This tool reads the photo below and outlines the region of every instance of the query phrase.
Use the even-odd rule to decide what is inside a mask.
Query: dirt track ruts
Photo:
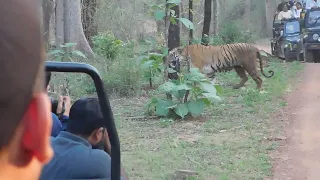
[[[302,79],[299,83],[296,90],[287,97],[288,105],[285,109],[285,113],[288,117],[287,121],[288,125],[286,128],[286,132],[287,140],[282,145],[282,146],[278,152],[274,154],[273,173],[273,180],[320,180],[320,64],[306,64],[305,68],[302,74]]]

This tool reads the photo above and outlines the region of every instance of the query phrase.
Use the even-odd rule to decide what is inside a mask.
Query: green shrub
[[[115,37],[112,33],[108,32],[107,33],[103,33],[96,36],[92,37],[93,48],[96,54],[105,58],[110,59],[115,59],[119,53],[121,48],[123,44],[123,42]]]
[[[236,22],[229,22],[224,25],[219,33],[219,36],[224,43],[224,44],[237,43],[246,43],[251,41],[252,39],[249,31],[244,31],[240,28]]]
[[[165,94],[171,94],[172,99],[159,98],[153,97],[147,106],[147,112],[150,112],[151,109],[153,109],[156,115],[162,117],[175,117],[184,118],[189,115],[196,117],[200,116],[204,111],[205,107],[211,105],[215,102],[221,101],[220,97],[217,94],[217,89],[221,94],[221,87],[212,85],[205,77],[205,75],[200,72],[198,68],[191,68],[189,72],[179,73],[179,79],[175,80],[170,80],[164,83],[158,87],[158,92]],[[189,99],[186,98],[186,94],[189,94]],[[171,71],[175,71],[172,68]]]
[[[104,82],[106,91],[110,94],[118,95],[119,96],[123,97],[133,96],[137,95],[140,91],[142,86],[142,73],[138,63],[137,63],[135,59],[131,58],[127,58],[123,57],[125,58],[119,58],[110,65],[107,72],[103,77]]]

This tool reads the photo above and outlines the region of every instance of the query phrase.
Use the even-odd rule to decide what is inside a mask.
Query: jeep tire
[[[300,62],[303,61],[304,61],[304,54],[303,53],[297,52],[296,60]]]
[[[313,51],[307,50],[305,48],[304,54],[304,58],[305,62],[309,63],[313,63],[314,62]]]
[[[284,58],[284,60],[287,62],[292,62],[293,60],[293,58],[289,56],[288,55],[285,51]]]

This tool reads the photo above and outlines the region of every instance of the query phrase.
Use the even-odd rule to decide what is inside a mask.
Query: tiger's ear
[[[177,52],[181,54],[183,49],[180,47],[178,47],[177,50]]]

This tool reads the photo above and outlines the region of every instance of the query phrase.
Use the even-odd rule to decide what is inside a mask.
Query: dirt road
[[[271,53],[271,49],[270,40],[268,39],[261,39],[257,41],[256,40],[255,45],[258,49],[263,50],[269,53]]]
[[[286,136],[287,138],[278,152],[273,154],[274,164],[274,173],[273,180],[320,180],[320,72],[320,64],[306,64],[302,79],[298,86],[296,91],[291,94],[287,97],[288,105],[284,113],[288,119],[284,120],[288,123],[287,128]]]

